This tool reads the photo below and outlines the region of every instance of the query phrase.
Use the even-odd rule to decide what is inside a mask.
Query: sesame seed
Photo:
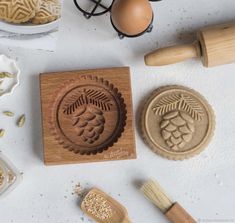
[[[107,200],[100,195],[92,192],[90,192],[85,198],[83,202],[85,208],[87,212],[88,213],[92,215],[101,220],[106,220],[112,217],[113,213],[113,211]]]

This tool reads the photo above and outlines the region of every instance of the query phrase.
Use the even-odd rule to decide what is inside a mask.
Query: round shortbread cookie
[[[39,9],[41,4],[41,0],[0,0],[0,19],[1,19],[7,22],[16,23],[23,23],[28,21],[34,17],[36,13]]]
[[[61,8],[60,1],[58,0],[42,0],[42,2],[41,6],[39,10],[36,14],[34,18],[32,19],[32,23],[35,24],[43,24],[51,22],[60,18],[61,14]]]
[[[162,87],[153,92],[146,102],[141,117],[141,127],[144,140],[154,152],[166,158],[176,160],[181,160],[190,158],[198,154],[204,150],[211,140],[215,129],[215,116],[212,108],[205,98],[197,92],[186,87],[172,85],[174,86],[168,86]]]

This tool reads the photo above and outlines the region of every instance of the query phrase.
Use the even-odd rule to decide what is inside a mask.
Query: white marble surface
[[[18,114],[25,113],[27,117],[27,122],[25,127],[21,129],[15,127],[15,119],[0,115],[0,127],[6,129],[6,136],[0,140],[0,148],[24,173],[24,179],[21,185],[12,193],[0,201],[0,223],[65,223],[90,222],[79,209],[77,197],[72,195],[74,185],[79,182],[86,187],[97,186],[104,190],[125,205],[133,222],[140,223],[167,222],[163,215],[143,197],[135,186],[135,182],[152,177],[156,178],[165,188],[172,198],[181,202],[184,207],[189,210],[196,219],[204,219],[204,222],[235,222],[235,216],[235,99],[235,64],[208,69],[203,68],[198,59],[179,64],[160,68],[148,68],[143,65],[143,54],[156,47],[176,43],[190,42],[195,38],[194,32],[201,26],[226,22],[235,20],[235,0],[229,0],[224,1],[218,0],[209,1],[203,0],[164,0],[159,3],[153,3],[155,14],[154,31],[139,38],[119,40],[112,28],[109,21],[109,15],[87,20],[76,10],[71,0],[65,2],[63,19],[56,53],[8,48],[0,46],[0,52],[17,60],[22,71],[21,78],[21,83],[13,95],[0,100],[0,106],[1,110],[9,109]],[[213,141],[203,153],[192,159],[181,162],[168,161],[156,155],[144,144],[136,130],[136,136],[138,159],[133,161],[123,161],[47,167],[43,166],[38,74],[42,72],[120,66],[131,66],[132,77],[134,109],[137,120],[139,116],[139,105],[143,98],[153,90],[160,86],[168,84],[181,84],[192,88],[202,93],[212,105],[217,117],[217,127]]]

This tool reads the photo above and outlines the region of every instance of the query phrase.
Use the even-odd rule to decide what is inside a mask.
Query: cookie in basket
[[[40,9],[36,14],[34,18],[32,19],[32,23],[37,24],[43,24],[51,22],[58,19],[60,17],[61,13],[61,8],[60,1],[58,0],[42,0],[42,3]]]
[[[19,23],[23,23],[28,21],[34,17],[39,9],[41,4],[41,0],[0,0],[0,19],[4,20],[4,21],[18,24]]]

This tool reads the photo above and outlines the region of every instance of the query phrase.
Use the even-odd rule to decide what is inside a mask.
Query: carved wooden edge
[[[214,111],[212,107],[208,102],[205,97],[198,92],[188,87],[177,85],[165,85],[167,86],[162,86],[155,90],[146,97],[146,100],[142,107],[142,111],[141,111],[139,123],[140,123],[140,128],[143,141],[144,140],[145,144],[149,146],[151,150],[155,152],[157,154],[167,159],[177,161],[177,160],[182,161],[186,159],[188,159],[200,154],[209,144],[214,135],[215,128],[216,124],[216,117]],[[155,97],[159,94],[167,90],[174,89],[174,88],[178,89],[182,89],[188,91],[190,91],[197,96],[198,100],[200,100],[203,105],[204,105],[205,109],[210,115],[208,115],[209,119],[209,127],[207,131],[207,135],[201,143],[192,150],[189,152],[190,151],[183,152],[176,154],[172,152],[168,151],[167,152],[158,147],[150,140],[146,130],[146,126],[145,119],[148,106]]]
[[[75,153],[75,154],[86,155],[95,155],[98,153],[102,153],[102,152],[107,150],[115,144],[122,135],[125,130],[127,117],[127,110],[125,102],[123,96],[113,84],[103,78],[100,78],[94,75],[87,74],[81,75],[76,80],[73,78],[65,82],[58,87],[58,89],[52,97],[51,104],[52,104],[50,114],[50,118],[49,125],[51,126],[50,129],[51,134],[53,135],[58,144],[62,146],[63,148]],[[91,151],[75,150],[70,146],[66,145],[64,141],[60,136],[57,129],[56,124],[55,124],[53,115],[54,109],[57,103],[57,98],[60,98],[59,93],[60,95],[61,91],[66,92],[65,88],[69,90],[71,85],[75,84],[81,78],[93,80],[109,89],[114,95],[116,99],[118,99],[120,107],[120,122],[118,128],[119,129],[117,132],[116,136],[112,142],[108,144],[104,147],[100,149],[95,151]]]

